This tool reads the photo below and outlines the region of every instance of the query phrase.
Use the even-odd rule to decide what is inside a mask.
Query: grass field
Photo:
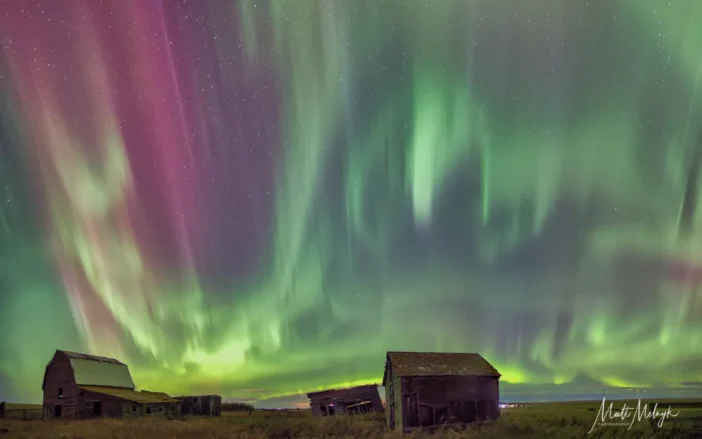
[[[648,421],[634,422],[632,427],[600,426],[588,434],[597,415],[601,402],[542,403],[503,409],[501,419],[456,430],[442,429],[432,432],[416,432],[405,435],[387,430],[383,416],[364,416],[321,418],[312,417],[309,411],[300,410],[280,411],[256,411],[250,415],[245,412],[225,412],[220,418],[187,418],[183,420],[149,419],[125,420],[106,419],[79,421],[22,421],[0,420],[0,431],[8,430],[0,438],[141,438],[156,439],[179,438],[197,439],[202,438],[385,438],[559,438],[685,438],[702,437],[702,421],[702,400],[669,400],[657,401],[662,411],[670,405],[679,416],[666,420],[662,428],[652,428]],[[623,401],[615,401],[615,409],[620,409]],[[636,401],[627,401],[628,406],[636,406]]]

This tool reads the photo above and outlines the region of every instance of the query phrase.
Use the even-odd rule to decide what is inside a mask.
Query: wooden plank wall
[[[41,419],[43,415],[42,409],[12,409],[4,411],[4,416],[0,416],[0,418],[9,419],[23,419],[28,420]]]
[[[101,417],[113,417],[118,418],[123,416],[122,404],[122,400],[116,397],[95,392],[85,391],[79,392],[76,407],[76,418],[81,419],[89,419],[93,417],[94,404],[100,403],[101,407]]]
[[[204,395],[202,396],[195,396],[179,397],[181,400],[181,413],[184,415],[194,415],[217,416],[221,416],[221,396],[217,395]]]
[[[74,378],[70,362],[67,356],[60,353],[56,353],[46,370],[46,380],[44,384],[43,401],[43,410],[45,418],[54,418],[56,405],[61,405],[61,418],[68,418],[74,417],[76,410],[77,395],[78,391]],[[62,389],[62,396],[59,395],[59,389]]]
[[[499,415],[499,383],[497,377],[402,377],[402,397],[401,401],[405,432],[409,428],[432,425],[472,422],[481,419],[497,419]],[[418,412],[414,416],[419,419],[420,426],[409,425],[409,407],[407,407],[407,398],[412,395],[416,395]],[[462,420],[463,417],[471,417],[470,421]]]

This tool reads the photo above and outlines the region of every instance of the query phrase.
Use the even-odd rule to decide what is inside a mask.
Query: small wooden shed
[[[42,404],[25,404],[5,402],[0,402],[0,419],[42,419]]]
[[[194,415],[217,416],[221,416],[221,411],[222,397],[219,395],[199,395],[195,396],[179,396],[175,398],[180,401],[181,411],[181,415]]]
[[[478,353],[388,352],[386,358],[383,385],[385,387],[388,425],[393,429],[398,428],[408,432],[416,428],[446,425],[465,424],[483,420],[495,419],[499,418],[499,372]]]
[[[377,384],[343,389],[335,389],[310,393],[306,394],[310,400],[310,404],[313,415],[320,416],[331,416],[345,414],[383,413],[383,407]]]

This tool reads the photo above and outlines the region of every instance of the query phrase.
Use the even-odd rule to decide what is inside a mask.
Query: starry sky
[[[661,395],[702,394],[702,210],[698,211],[702,133],[702,4],[695,0],[537,0],[526,2],[507,0],[0,0],[0,400],[39,401],[43,369],[56,348],[114,357],[128,363],[138,387],[177,394],[210,392],[264,406],[299,403],[297,393],[382,380],[385,350],[480,351],[502,374],[502,399],[564,399],[639,388]]]

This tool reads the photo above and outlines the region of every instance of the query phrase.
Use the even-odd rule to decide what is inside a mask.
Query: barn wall
[[[322,416],[326,416],[326,412],[322,407],[330,404],[334,404],[334,416],[338,415],[343,413],[345,407],[341,407],[343,403],[339,401],[334,401],[329,398],[326,394],[317,397],[313,397],[311,401],[312,411],[312,415]]]
[[[351,406],[362,401],[370,401],[370,406],[366,405],[363,410],[371,410],[376,413],[384,413],[384,409],[381,397],[376,386],[367,389],[362,392],[358,392],[351,395],[341,404],[346,403],[341,409],[345,412],[348,410],[355,410],[352,408],[347,410],[347,406]]]
[[[393,378],[394,394],[394,402],[395,428],[403,426],[402,406],[401,401],[403,388],[402,381],[400,377]]]
[[[319,416],[325,416],[326,411],[325,413],[321,407],[330,403],[329,398],[325,396],[324,397],[320,396],[321,397],[316,397],[311,399],[312,414]],[[336,412],[338,403],[334,404],[335,415],[338,413]]]
[[[382,400],[379,393],[377,388],[375,388],[374,390],[373,388],[373,393],[371,393],[370,398],[372,402],[372,409],[377,413],[384,413],[384,409],[383,405]]]
[[[322,416],[321,408],[320,405],[320,401],[317,399],[311,399],[310,402],[312,415],[317,416]]]
[[[25,419],[30,420],[37,419],[41,419],[43,415],[42,409],[5,409],[3,412],[0,408],[0,419]]]
[[[123,400],[120,400],[120,406],[121,416],[125,418],[150,417],[180,417],[180,405],[177,403],[166,403],[146,404]]]
[[[213,398],[212,405],[213,403],[212,410],[212,415],[217,416],[221,416],[222,397],[218,395],[214,395]]]
[[[111,417],[118,418],[123,417],[122,400],[116,397],[95,392],[79,389],[78,395],[76,417],[80,419],[89,419],[94,417],[94,407],[96,403],[100,403],[100,417]]]
[[[196,415],[219,416],[221,415],[221,396],[217,395],[204,395],[202,396],[196,396],[178,397],[181,401],[181,412],[185,415]]]
[[[180,404],[176,403],[165,404],[166,414],[167,416],[174,417],[180,417],[181,415],[181,408]]]
[[[198,410],[197,403],[196,399],[192,397],[185,397],[181,399],[181,412],[185,415],[192,415],[197,414]]]
[[[334,412],[335,416],[342,415],[364,413],[372,409],[375,413],[383,413],[384,409],[381,397],[379,392],[377,386],[373,385],[342,389],[338,389],[308,394],[312,414],[316,416],[325,416],[324,406],[328,404],[333,404]],[[358,409],[358,403],[367,401],[371,403],[368,405],[364,405],[362,409]]]
[[[387,425],[392,428],[391,421],[392,421],[391,412],[393,409],[392,401],[391,400],[394,396],[390,388],[391,381],[388,379],[387,384],[384,388],[384,398],[386,402],[386,406],[385,415]]]
[[[158,417],[165,416],[167,412],[164,404],[144,404],[144,416],[151,417]]]
[[[77,396],[77,389],[69,359],[66,355],[60,353],[56,353],[49,364],[46,369],[43,396],[43,410],[45,418],[54,418],[55,408],[59,404],[61,407],[61,418],[70,418],[75,415]],[[59,397],[59,389],[62,389],[62,397]]]
[[[481,419],[495,419],[499,417],[499,385],[497,377],[404,377],[402,381],[402,401],[405,406],[406,397],[413,394],[417,395],[419,426],[472,422]],[[406,429],[411,427],[408,418],[402,425]],[[403,407],[403,413],[409,414],[409,407]]]
[[[402,415],[400,402],[401,398],[401,381],[399,377],[394,377],[391,368],[388,372],[387,383],[385,387],[385,399],[386,405],[385,409],[386,421],[389,427],[393,430],[396,426],[400,426],[402,421]]]
[[[122,401],[122,417],[127,418],[133,418],[140,417],[144,416],[145,412],[145,407],[142,405],[134,402],[128,401]]]

